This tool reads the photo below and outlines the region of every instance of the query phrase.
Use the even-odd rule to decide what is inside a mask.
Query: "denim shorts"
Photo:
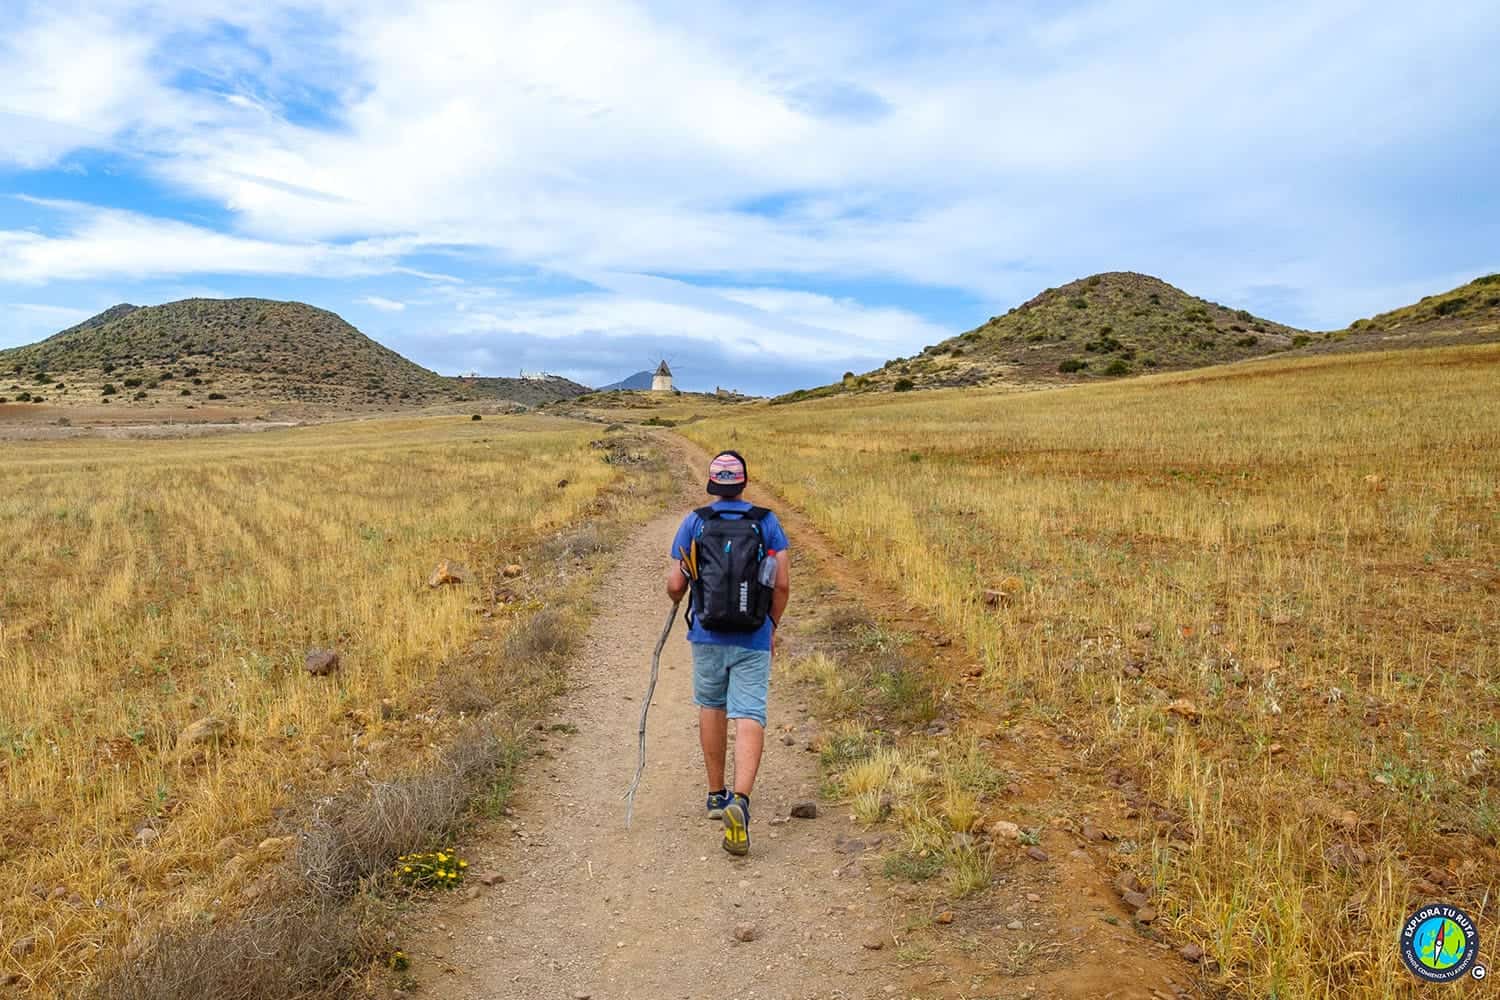
[[[727,717],[752,719],[764,727],[767,721],[766,712],[772,654],[767,650],[756,650],[728,645],[692,643],[694,700],[702,708],[726,710]]]

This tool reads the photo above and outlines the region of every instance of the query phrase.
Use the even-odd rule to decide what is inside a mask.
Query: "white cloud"
[[[1437,19],[1419,5],[1346,1],[1229,6],[1135,0],[910,9],[901,5],[672,5],[595,0],[559,5],[462,0],[428,2],[96,0],[85,14],[19,4],[0,14],[0,161],[36,167],[81,146],[119,149],[172,192],[229,209],[230,231],[107,208],[75,212],[63,232],[0,231],[0,282],[222,274],[343,276],[389,274],[495,283],[507,268],[575,277],[607,289],[599,294],[493,303],[465,295],[467,318],[557,336],[583,328],[745,338],[802,359],[855,349],[874,357],[906,352],[944,333],[911,312],[785,289],[833,277],[954,288],[998,309],[1087,270],[1147,269],[1203,294],[1253,305],[1259,288],[1299,289],[1302,316],[1343,322],[1334,310],[1366,311],[1398,267],[1444,276],[1459,268],[1413,249],[1414,220],[1391,208],[1377,171],[1410,170],[1423,191],[1443,137],[1490,135],[1500,72],[1492,55],[1500,25],[1489,0],[1452,2]],[[709,276],[741,287],[716,293],[630,275]],[[443,248],[465,255],[447,269],[409,258]]]
[[[401,312],[407,308],[407,303],[378,296],[371,295],[360,298],[359,302],[385,312]]]
[[[930,343],[948,336],[944,329],[908,311],[890,308],[868,308],[853,300],[772,288],[701,289],[684,283],[636,276],[595,275],[597,282],[614,287],[599,292],[539,299],[506,299],[466,310],[450,329],[451,333],[475,335],[502,333],[561,340],[582,333],[605,339],[657,339],[661,345],[686,342],[715,343],[730,357],[779,357],[796,364],[811,365],[857,361],[877,363],[915,342]]]
[[[0,272],[8,282],[37,284],[49,281],[115,277],[147,278],[201,274],[302,275],[353,277],[390,271],[395,261],[418,246],[413,240],[373,239],[340,245],[281,242],[232,235],[181,222],[75,203],[26,199],[32,203],[61,212],[68,223],[62,235],[47,235],[27,230],[0,230]]]

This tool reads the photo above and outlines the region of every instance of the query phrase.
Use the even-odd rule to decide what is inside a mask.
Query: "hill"
[[[892,360],[880,369],[862,376],[846,375],[843,383],[782,398],[805,398],[847,391],[897,390],[1000,384],[1034,385],[1074,382],[1097,377],[1116,377],[1148,371],[1195,368],[1274,353],[1301,343],[1305,332],[1193,296],[1157,278],[1132,272],[1112,272],[1084,278],[1045,292],[972,330],[929,347],[916,357]]]
[[[1419,302],[1354,322],[1345,330],[1324,334],[1320,340],[1306,349],[1309,353],[1435,346],[1454,344],[1495,342],[1500,339],[1500,274],[1491,274],[1449,291],[1424,297]]]
[[[601,387],[599,391],[615,391],[630,390],[641,391],[650,390],[652,386],[653,374],[652,370],[641,370],[617,382]]]
[[[460,391],[471,397],[502,399],[532,406],[560,400],[572,399],[593,392],[589,387],[562,377],[549,375],[539,378],[520,378],[486,377],[459,378],[454,380]]]
[[[146,308],[122,303],[38,343],[0,352],[0,398],[65,403],[170,404],[175,408],[193,408],[208,400],[219,406],[278,404],[302,404],[313,410],[402,408],[476,399],[501,399],[531,405],[586,393],[588,388],[565,379],[462,379],[442,377],[369,338],[335,313],[297,302],[243,298],[235,299],[189,299]]]

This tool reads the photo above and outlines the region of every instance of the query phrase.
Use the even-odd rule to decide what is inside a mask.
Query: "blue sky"
[[[261,2],[214,0],[13,1],[0,7],[0,347],[36,340],[121,300],[145,305],[193,295],[291,297],[337,311],[373,337],[442,372],[549,369],[597,385],[669,358],[688,387],[771,392],[828,381],[963,331],[1049,287],[1098,270],[1145,270],[1197,294],[1300,326],[1329,329],[1500,269],[1500,10],[1493,2],[1209,4],[1156,0],[958,4],[499,3],[488,0]]]

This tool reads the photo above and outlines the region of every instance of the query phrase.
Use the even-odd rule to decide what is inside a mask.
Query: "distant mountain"
[[[827,387],[795,393],[783,400],[841,393],[1000,384],[1056,384],[1160,370],[1196,368],[1286,350],[1306,336],[1303,331],[1198,298],[1152,276],[1128,272],[1113,272],[1090,276],[1050,290],[972,330],[924,349],[918,356],[889,361],[880,369]]]
[[[301,303],[241,297],[237,299],[189,299],[146,308],[122,303],[38,343],[0,352],[0,396],[41,396],[51,402],[171,403],[184,406],[207,400],[227,405],[253,403],[302,403],[314,408],[402,408],[469,399],[502,399],[531,405],[576,396],[589,390],[567,379],[446,378],[377,343],[333,313]]]
[[[649,370],[642,370],[612,384],[600,387],[599,391],[629,390],[650,390],[652,386],[653,372]]]

